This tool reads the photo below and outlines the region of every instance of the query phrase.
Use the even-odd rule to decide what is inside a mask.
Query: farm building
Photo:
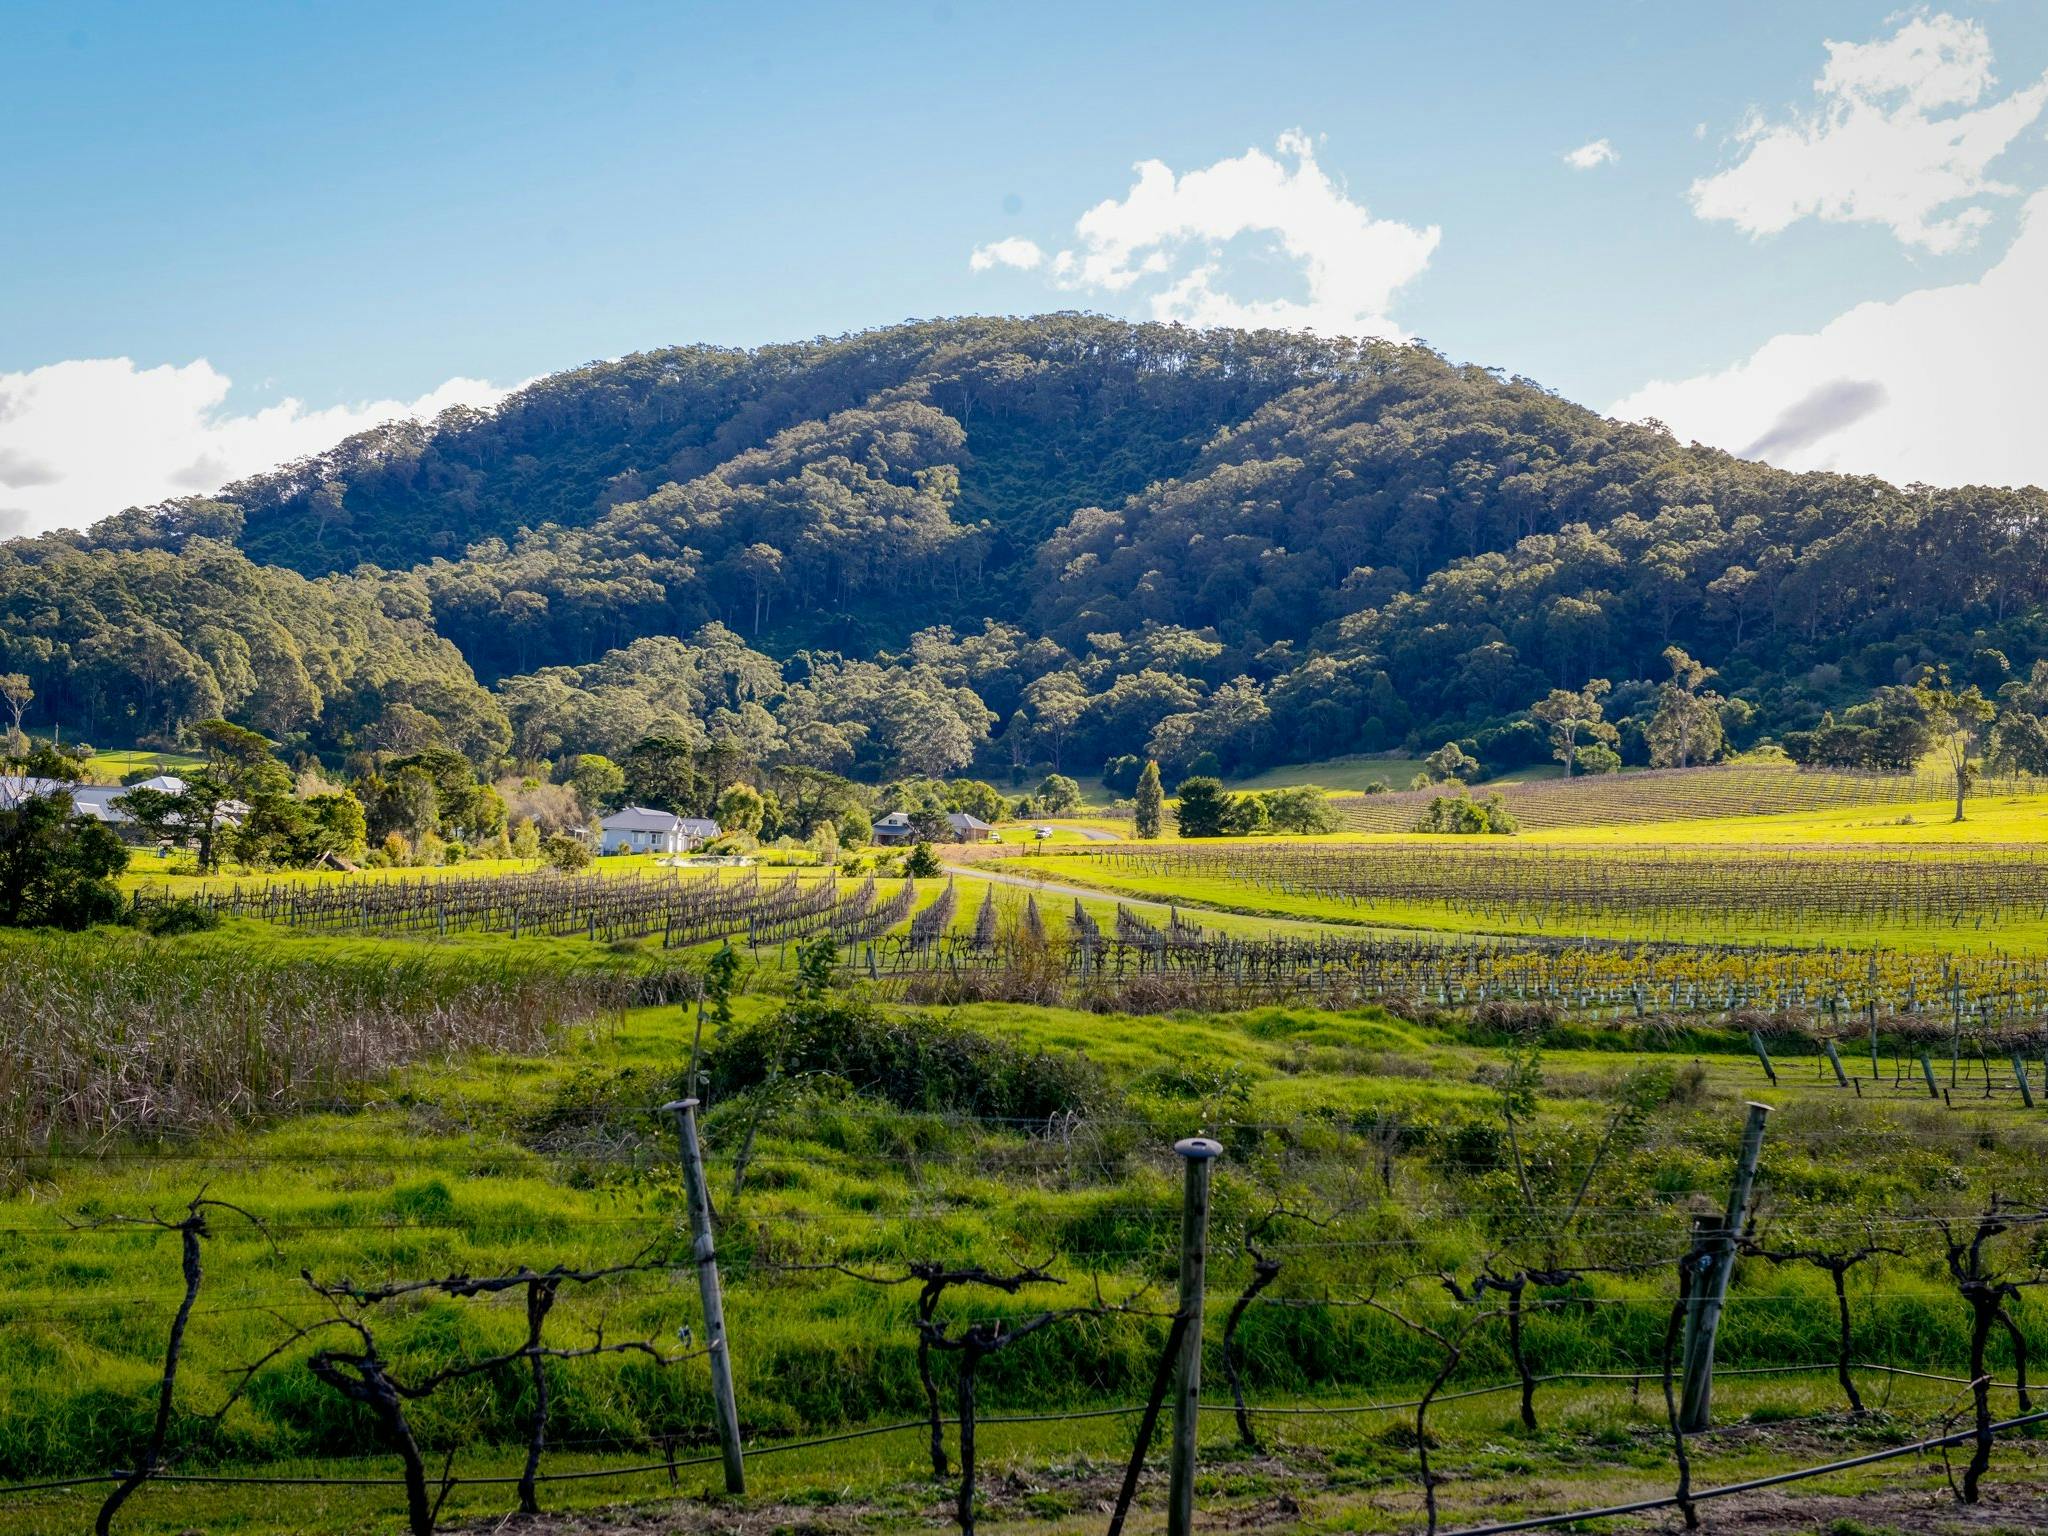
[[[187,788],[184,780],[163,774],[134,785],[102,785],[13,775],[0,777],[0,809],[11,808],[29,799],[61,792],[70,795],[75,815],[103,823],[128,836],[136,836],[131,815],[120,804],[133,789],[145,788],[176,796]],[[249,809],[242,801],[221,801],[215,817],[219,825],[238,825]]]
[[[909,814],[898,809],[874,821],[872,832],[873,841],[878,845],[901,845],[917,840],[917,830]],[[946,817],[948,840],[958,842],[987,842],[1000,840],[991,824],[964,812],[950,812]]]
[[[948,813],[947,820],[954,841],[973,843],[999,841],[999,837],[992,825],[968,813],[962,812]]]
[[[637,806],[627,806],[601,820],[601,851],[608,854],[625,853],[653,853],[670,854],[691,851],[720,836],[720,828],[712,819],[683,817],[670,812]]]

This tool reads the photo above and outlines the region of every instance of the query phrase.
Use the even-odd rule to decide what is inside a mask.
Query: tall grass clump
[[[546,1049],[553,1031],[621,1004],[624,981],[596,976],[557,976],[495,964],[357,953],[267,956],[249,948],[171,946],[121,932],[9,937],[0,950],[0,1133],[8,1150],[32,1152],[110,1137],[186,1132],[336,1099],[396,1067],[471,1050],[531,1053]]]

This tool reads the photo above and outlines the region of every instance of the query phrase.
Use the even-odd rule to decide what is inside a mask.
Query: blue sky
[[[305,451],[393,403],[472,396],[596,357],[689,340],[751,345],[941,314],[1083,308],[1148,316],[1171,281],[1204,266],[1224,317],[1266,303],[1324,324],[1421,336],[1449,354],[1531,376],[1594,407],[1647,406],[1712,441],[1753,434],[1855,373],[1896,406],[1916,347],[1910,333],[1746,375],[1778,339],[1813,337],[1858,306],[1964,291],[2020,260],[2029,198],[2048,184],[2048,118],[2026,95],[2048,70],[2048,8],[2027,0],[1904,13],[1887,4],[1005,5],[37,5],[0,11],[0,382],[17,406],[0,425],[0,518],[28,528],[118,510],[94,499],[193,489],[258,457]],[[1123,286],[1057,277],[1058,252],[1091,253],[1075,224],[1094,205],[1125,199],[1147,160],[1177,177],[1229,164],[1285,201],[1327,183],[1338,223],[1355,207],[1411,243],[1370,304],[1316,304],[1286,232],[1253,225],[1224,238],[1140,230],[1110,257]],[[1886,130],[1930,129],[1990,109],[2004,138],[1959,197],[1888,183]],[[1882,410],[1807,460],[1910,476],[1918,464],[1881,461],[1898,429]],[[1874,48],[1915,28],[1940,46],[1872,54],[1851,94],[1817,95],[1830,41]],[[1797,165],[1746,164],[1771,128],[1807,134]],[[1868,180],[1846,211],[1785,213],[1828,201],[1798,178]],[[1000,241],[1031,241],[1038,265],[970,267],[970,253]],[[1925,478],[2014,477],[1996,446]],[[126,480],[87,461],[118,445],[132,408],[135,472]],[[1700,208],[1697,184],[1734,169],[1721,212]],[[1613,154],[1574,170],[1565,154],[1603,140]],[[1339,242],[1332,270],[1372,267]]]

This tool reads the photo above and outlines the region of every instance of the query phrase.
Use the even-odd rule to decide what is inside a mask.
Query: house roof
[[[600,824],[603,829],[610,831],[631,831],[672,832],[680,827],[683,819],[671,812],[636,805],[623,807],[603,818]]]
[[[39,798],[70,787],[65,781],[18,774],[0,774],[0,808],[14,808],[29,798]]]
[[[873,825],[879,828],[891,828],[906,827],[910,825],[910,819],[907,813],[901,810],[897,810],[889,813],[875,821]]]
[[[992,825],[968,813],[962,812],[952,812],[947,815],[948,824],[956,831],[979,831],[984,832],[993,830]]]
[[[638,806],[626,806],[602,819],[600,826],[607,831],[643,832],[667,834],[676,833],[691,837],[710,838],[719,835],[718,824],[712,819],[681,817],[671,812]]]
[[[60,792],[70,795],[75,815],[117,825],[130,823],[132,818],[119,804],[135,788],[150,788],[177,795],[187,788],[184,780],[171,776],[158,776],[137,785],[112,785],[90,784],[19,775],[0,775],[0,808],[12,808],[28,798],[37,798]],[[231,823],[248,816],[248,804],[233,799],[220,801],[215,814],[216,824]]]
[[[75,814],[106,822],[123,823],[130,819],[126,812],[120,809],[118,803],[128,792],[129,786],[114,786],[78,784],[69,787]]]

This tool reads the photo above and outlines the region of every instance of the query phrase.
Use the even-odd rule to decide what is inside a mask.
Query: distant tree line
[[[206,719],[227,719],[335,766],[350,755],[456,751],[489,778],[591,753],[620,761],[645,736],[734,746],[753,761],[863,779],[1095,777],[1130,795],[1146,759],[1179,779],[1244,777],[1277,763],[1453,742],[1490,772],[1556,758],[1570,772],[1707,760],[1772,737],[1829,760],[1898,761],[1898,690],[1935,667],[1995,700],[2048,653],[2048,498],[2039,490],[1897,488],[1867,477],[1786,473],[1587,412],[1525,380],[1452,364],[1424,347],[1055,317],[931,322],[752,352],[696,347],[641,354],[542,379],[495,408],[382,427],[209,497],[125,511],[89,531],[0,544],[0,673],[26,678],[41,719],[102,740],[172,742]]]

